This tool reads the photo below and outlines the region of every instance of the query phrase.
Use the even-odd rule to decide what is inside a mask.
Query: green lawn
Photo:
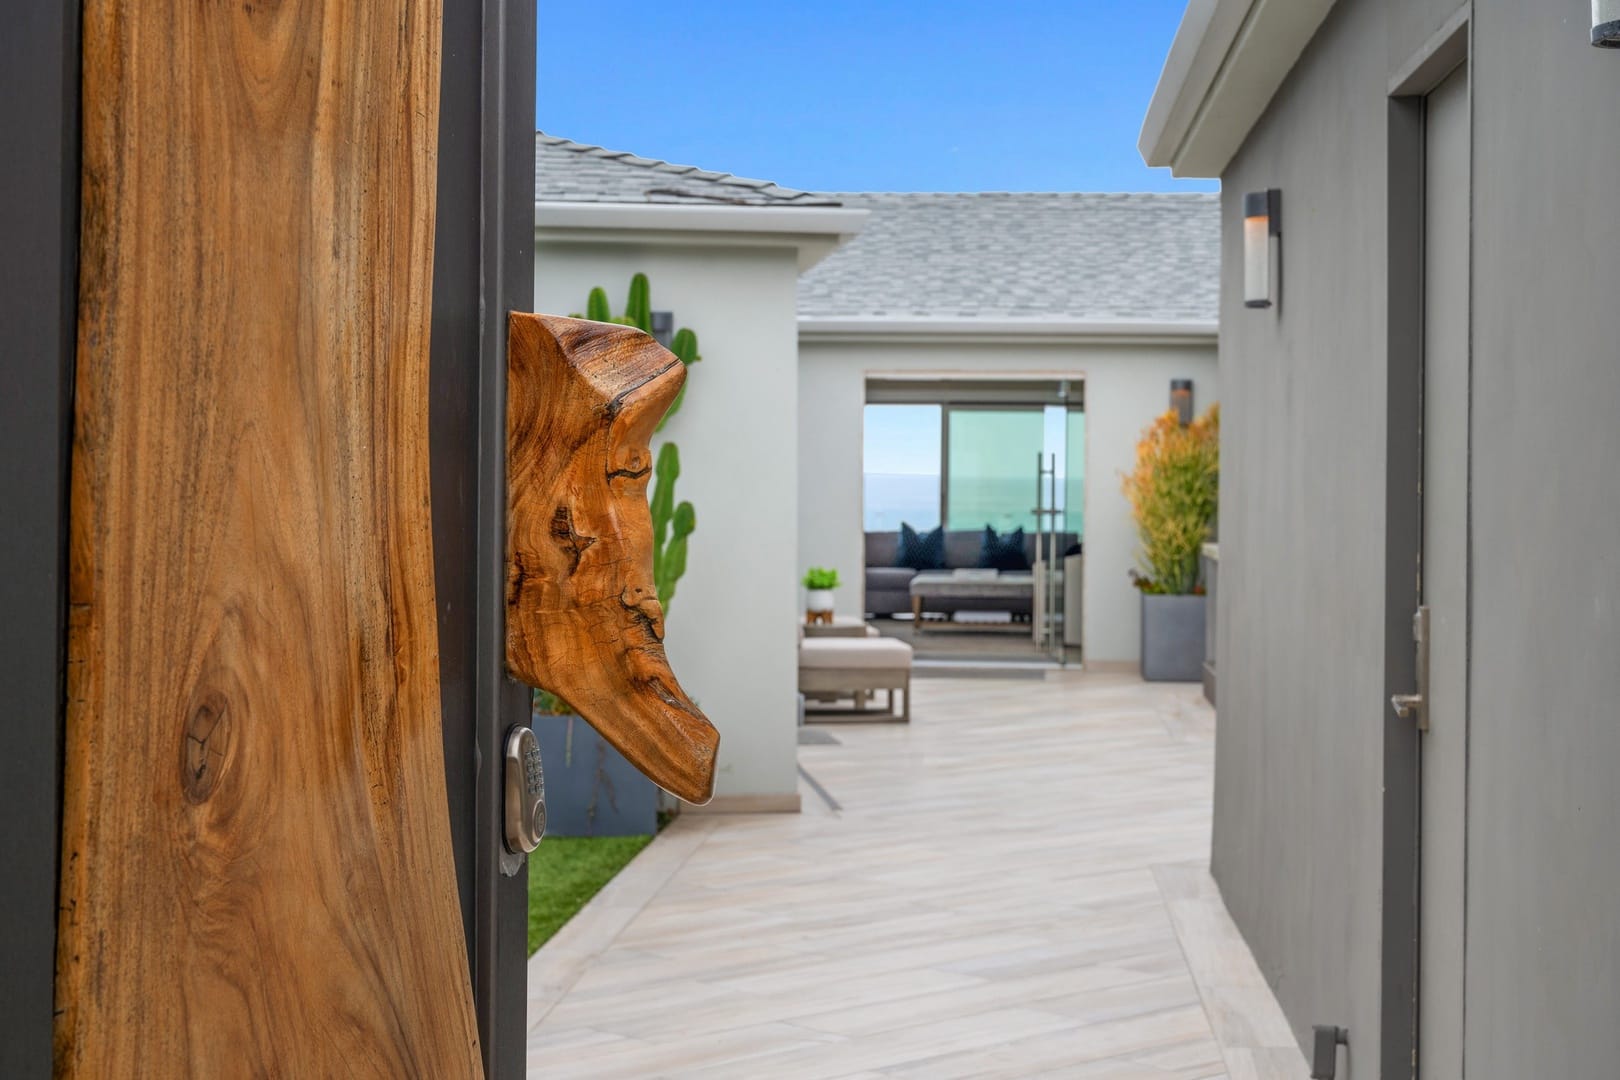
[[[545,839],[529,857],[528,950],[531,955],[551,937],[653,839],[647,836],[582,838],[563,837]]]

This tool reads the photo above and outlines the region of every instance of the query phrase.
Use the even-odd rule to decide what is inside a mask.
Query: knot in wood
[[[643,623],[655,640],[662,641],[664,634],[664,623],[662,607],[653,588],[644,585],[632,584],[623,589],[620,599],[622,605],[636,615],[637,619]]]
[[[218,787],[228,762],[233,725],[227,700],[223,693],[214,688],[203,693],[200,702],[191,709],[187,718],[182,748],[182,785],[186,798],[193,803],[202,803],[211,797]]]

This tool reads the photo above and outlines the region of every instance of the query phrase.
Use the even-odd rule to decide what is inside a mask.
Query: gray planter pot
[[[1157,595],[1142,593],[1141,598],[1141,675],[1147,681],[1198,682],[1203,677],[1206,597],[1199,595]]]
[[[565,837],[653,835],[657,830],[659,789],[636,769],[582,718],[535,714],[530,721],[541,750],[547,814],[546,835]]]

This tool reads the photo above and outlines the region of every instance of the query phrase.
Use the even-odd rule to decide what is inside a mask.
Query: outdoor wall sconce
[[[1177,413],[1181,426],[1187,426],[1193,418],[1193,381],[1189,379],[1172,379],[1170,386],[1170,406]]]
[[[1592,15],[1593,23],[1591,41],[1594,46],[1608,48],[1620,48],[1620,0],[1592,0]]]
[[[685,364],[634,327],[515,312],[509,319],[507,449],[508,521],[506,601],[506,665],[515,678],[558,695],[647,777],[688,803],[707,803],[713,792],[719,734],[678,683],[665,655],[664,616],[654,585],[652,520],[646,492],[654,464],[648,441],[685,381]]]
[[[1246,194],[1244,202],[1244,292],[1246,307],[1269,308],[1275,303],[1280,251],[1280,192],[1277,188]]]
[[[654,338],[661,346],[668,348],[671,344],[674,332],[674,317],[671,311],[652,311],[650,315],[651,331]]]

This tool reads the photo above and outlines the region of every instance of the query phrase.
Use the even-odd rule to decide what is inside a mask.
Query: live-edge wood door
[[[80,262],[69,521],[67,675],[56,987],[56,1069],[65,1076],[284,1075],[471,1076],[484,1073],[447,802],[430,504],[428,367],[442,26],[438,3],[128,4],[91,0],[83,10]]]

